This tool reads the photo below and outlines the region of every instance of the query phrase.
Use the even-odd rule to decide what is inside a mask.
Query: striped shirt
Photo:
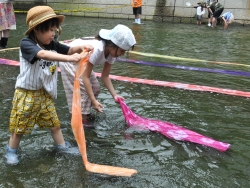
[[[28,90],[35,90],[44,89],[50,94],[52,98],[57,98],[57,81],[58,73],[57,68],[59,63],[55,61],[50,61],[42,59],[37,59],[36,55],[42,48],[32,40],[28,38],[24,38],[21,43],[19,54],[20,62],[20,73],[17,78],[15,88],[20,88]],[[67,54],[70,47],[53,41],[48,45],[48,49],[53,52],[63,54]]]

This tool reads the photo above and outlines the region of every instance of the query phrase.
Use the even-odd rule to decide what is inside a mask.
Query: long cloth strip
[[[115,176],[127,176],[129,177],[138,172],[134,169],[131,169],[127,168],[110,166],[91,163],[88,161],[87,156],[86,146],[85,135],[82,121],[81,104],[80,83],[81,76],[88,61],[90,54],[89,52],[86,56],[82,58],[82,60],[77,63],[75,78],[74,83],[73,99],[72,106],[72,111],[71,126],[76,140],[81,154],[83,162],[87,171],[103,174]],[[83,52],[82,55],[84,54]]]
[[[117,58],[117,61],[128,63],[140,64],[145,65],[159,67],[173,68],[186,70],[197,71],[213,73],[227,74],[230,75],[243,76],[250,77],[250,72],[240,71],[229,70],[219,69],[214,69],[206,68],[194,67],[178,65],[168,64],[164,63],[150,62],[138,60],[129,59],[121,58]]]
[[[186,141],[195,143],[211,147],[216,149],[222,152],[226,151],[230,146],[230,144],[223,142],[217,141],[211,138],[207,137],[195,132],[174,124],[172,124],[168,122],[157,120],[148,119],[137,115],[129,108],[123,100],[119,98],[119,102],[122,109],[123,114],[125,118],[126,123],[130,126],[139,127],[150,130],[150,131],[157,132],[171,139],[181,141]]]
[[[161,81],[144,79],[138,78],[125,77],[123,76],[109,75],[110,78],[114,80],[116,80],[128,82],[137,83],[150,85],[168,87],[182,89],[188,90],[201,91],[216,93],[219,93],[228,95],[245,97],[249,98],[250,96],[250,92],[243,91],[237,90],[228,89],[212,87],[208,86],[197,85],[191,84],[187,84],[176,82]],[[0,64],[16,66],[18,66],[21,64],[17,61],[6,59],[4,59],[0,58]],[[101,73],[94,72],[97,77],[101,77]]]

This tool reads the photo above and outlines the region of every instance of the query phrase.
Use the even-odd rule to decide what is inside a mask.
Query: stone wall
[[[50,6],[60,14],[80,16],[91,17],[117,18],[128,19],[134,19],[132,12],[131,0],[37,0],[33,1],[29,0],[14,0],[14,7],[17,12],[26,12],[30,8],[36,5],[46,5]],[[195,8],[186,6],[186,0],[143,0],[142,15],[142,20],[150,20],[166,22],[168,21],[179,22],[194,22],[197,20],[195,18],[196,10]],[[230,11],[234,14],[236,23],[246,24],[250,24],[250,0],[220,0],[218,1],[225,6],[224,12]],[[197,5],[198,0],[189,0],[190,4]],[[208,18],[204,15],[204,19]]]

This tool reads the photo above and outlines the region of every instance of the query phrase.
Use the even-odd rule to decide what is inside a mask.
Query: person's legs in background
[[[142,7],[135,7],[137,8],[133,8],[133,13],[135,16],[135,23],[140,24],[141,24],[141,17]]]
[[[133,8],[133,13],[135,17],[135,19],[134,23],[137,23],[137,19],[138,15],[137,12],[137,8]]]
[[[202,16],[201,15],[197,15],[197,25],[201,25],[202,21]]]
[[[135,17],[135,22],[138,24],[140,24],[140,14],[136,14]]]
[[[16,30],[16,19],[13,4],[11,1],[7,1],[6,3],[0,3],[0,13],[1,17],[0,22],[0,35],[1,39],[0,44],[0,49],[7,48],[8,40],[10,34],[10,30]]]
[[[9,38],[10,30],[9,29],[1,31],[1,36],[0,49],[7,48],[8,38]]]
[[[208,12],[208,27],[210,27],[212,22],[212,18],[210,12]]]
[[[214,12],[212,20],[212,27],[215,27],[217,24],[217,20],[220,16],[224,9],[225,8],[220,8],[222,9],[219,9],[215,11]]]
[[[137,10],[136,18],[137,20],[137,24],[141,24],[141,19],[142,7],[138,7]]]

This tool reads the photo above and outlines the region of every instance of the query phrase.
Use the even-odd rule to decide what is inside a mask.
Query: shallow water
[[[248,187],[250,183],[249,176],[250,147],[249,106],[248,98],[213,93],[154,86],[117,81],[113,81],[114,86],[119,94],[126,98],[125,102],[138,115],[149,118],[167,121],[179,125],[220,141],[231,143],[231,148],[223,153],[211,148],[191,143],[171,140],[157,133],[127,127],[120,106],[113,101],[107,90],[103,86],[99,101],[105,106],[103,114],[96,114],[95,124],[96,129],[85,130],[87,145],[87,153],[89,162],[138,169],[138,174],[130,178],[118,177],[95,174],[86,171],[80,155],[57,153],[54,149],[53,142],[49,130],[35,130],[33,134],[23,137],[19,148],[20,164],[14,167],[6,165],[4,157],[6,145],[9,139],[8,124],[15,82],[20,68],[0,65],[0,83],[1,89],[0,98],[1,102],[0,111],[1,120],[0,129],[0,139],[1,143],[0,152],[0,187],[105,187],[208,187]],[[178,65],[219,69],[246,71],[250,72],[250,68],[239,64],[249,65],[249,27],[229,27],[229,30],[223,30],[221,26],[217,28],[208,28],[205,24],[199,27],[193,24],[181,24],[146,22],[142,25],[133,25],[130,20],[85,18],[67,16],[63,26],[63,33],[60,40],[69,39],[75,37],[94,36],[100,28],[113,28],[117,23],[122,23],[130,27],[136,36],[137,44],[134,50],[140,52],[195,59],[203,59],[205,62],[194,62],[187,60],[177,60],[155,57],[140,56],[132,53],[128,54],[127,58],[132,59]],[[168,68],[156,67],[118,62],[113,66],[111,74],[148,79],[185,83],[239,90],[249,91],[249,77],[245,77]],[[70,125],[70,118],[60,75],[58,85],[58,98],[55,102],[65,138],[73,145],[77,146]],[[17,15],[18,25],[18,30],[11,32],[9,47],[17,47],[26,29],[25,22],[25,15]],[[9,50],[0,53],[0,57],[18,60],[18,50]],[[235,65],[216,64],[207,61],[235,62]],[[102,68],[96,68],[95,72],[100,72]]]

